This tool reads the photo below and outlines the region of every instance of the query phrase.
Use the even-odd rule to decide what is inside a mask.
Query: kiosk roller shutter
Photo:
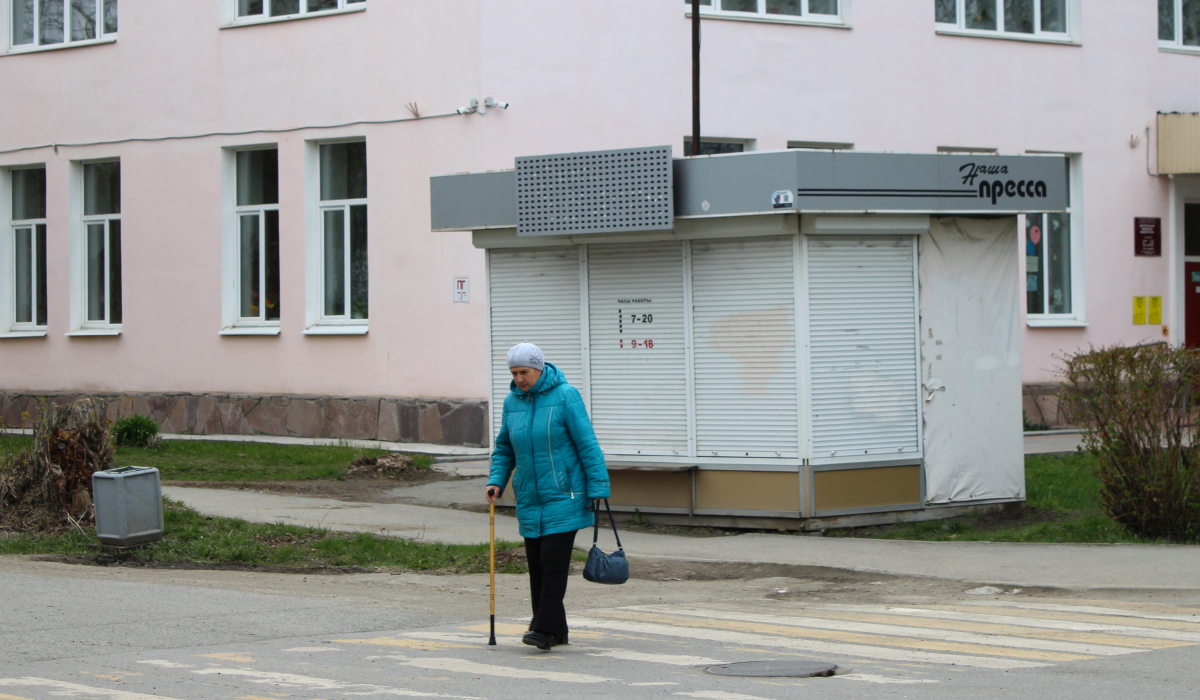
[[[592,419],[599,442],[606,453],[630,455],[686,455],[688,450],[687,391],[682,244],[676,243],[637,245],[596,245],[588,247],[591,403]]]
[[[911,237],[876,236],[848,238],[808,237],[807,253],[812,409],[812,457],[816,459],[918,455],[920,451],[916,323],[915,240]]]
[[[493,445],[501,424],[503,401],[510,391],[511,376],[506,361],[508,350],[515,344],[527,341],[541,348],[547,361],[556,365],[576,387],[582,390],[583,374],[581,320],[580,261],[578,247],[547,249],[490,250],[488,255],[490,322],[492,366]]]
[[[766,240],[696,241],[691,243],[691,256],[695,373],[695,416],[698,456],[799,458],[800,446],[795,314],[795,268],[792,238]]]

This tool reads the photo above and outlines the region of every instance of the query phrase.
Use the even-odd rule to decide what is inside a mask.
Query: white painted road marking
[[[455,658],[419,658],[406,661],[405,665],[426,669],[521,679],[533,679],[572,683],[582,683],[586,684],[608,682],[614,679],[586,674],[514,668],[488,664],[483,664]]]
[[[707,666],[723,664],[727,662],[698,656],[657,654],[634,651],[625,649],[609,648],[592,648],[584,647],[589,656],[618,658],[625,660],[683,666]]]
[[[758,696],[747,695],[729,692],[711,690],[713,691],[677,692],[673,694],[675,695],[716,700],[769,700]]]
[[[937,683],[940,681],[928,679],[915,679],[881,676],[872,674],[854,673],[834,676],[834,678],[845,680],[853,680],[879,684],[918,684]]]
[[[329,690],[352,694],[395,695],[400,696],[458,698],[462,700],[482,700],[469,696],[445,695],[370,684],[350,683],[335,680],[284,673],[258,671],[242,668],[207,668],[193,670],[192,673],[206,675],[238,676],[247,678],[252,683],[267,684],[280,687],[303,688],[311,690]]]
[[[108,688],[101,688],[68,682],[36,677],[25,677],[21,678],[0,678],[0,687],[31,687],[54,688],[51,694],[64,697],[100,697],[112,700],[177,700],[166,696],[152,695]]]

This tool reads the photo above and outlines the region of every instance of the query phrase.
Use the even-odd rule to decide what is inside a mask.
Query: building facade
[[[365,0],[207,0],[185,4],[0,0],[0,92],[8,109],[0,131],[0,407],[9,426],[23,422],[36,396],[116,396],[110,411],[151,413],[171,432],[281,434],[487,445],[488,372],[485,261],[468,234],[430,233],[429,177],[438,174],[511,168],[516,156],[669,144],[682,157],[691,121],[690,4],[671,0],[617,0],[606,4],[456,0],[420,4]],[[1092,345],[1183,342],[1200,328],[1188,254],[1200,250],[1200,171],[1186,161],[1162,176],[1158,113],[1200,113],[1200,0],[1148,0],[1121,7],[1075,0],[710,0],[702,4],[702,153],[798,148],[925,153],[1068,154],[1071,210],[1020,218],[1025,276],[1022,367],[1031,422],[1059,423],[1052,394],[1057,355]]]

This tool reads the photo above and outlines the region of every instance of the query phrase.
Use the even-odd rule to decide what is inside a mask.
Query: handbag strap
[[[598,501],[603,500],[607,511],[614,534],[618,548],[623,550],[619,537],[608,499],[595,499]],[[596,546],[598,541],[598,534],[600,515],[598,508],[594,508],[594,523],[593,546]]]

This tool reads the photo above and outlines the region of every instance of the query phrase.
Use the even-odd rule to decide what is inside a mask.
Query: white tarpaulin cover
[[[919,260],[922,370],[927,504],[944,504],[996,499],[1012,499],[1025,497],[1021,382],[1019,241],[1016,218],[982,219],[932,218],[929,233],[920,237]]]

